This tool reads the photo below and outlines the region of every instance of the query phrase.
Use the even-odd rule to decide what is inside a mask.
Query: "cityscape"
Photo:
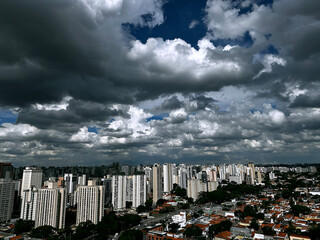
[[[14,168],[10,163],[0,163],[0,219],[2,223],[0,233],[1,239],[144,239],[148,240],[177,239],[213,239],[217,240],[230,239],[259,239],[300,240],[319,239],[320,207],[320,181],[319,164],[309,165],[282,165],[256,166],[253,162],[248,164],[192,165],[167,163],[161,164],[132,166],[115,163],[108,166],[86,167],[38,167],[34,166]]]
[[[0,0],[0,240],[254,240],[320,240],[320,0]]]

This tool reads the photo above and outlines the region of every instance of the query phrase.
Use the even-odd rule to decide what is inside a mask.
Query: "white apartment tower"
[[[114,210],[120,210],[125,208],[126,206],[126,201],[127,197],[126,195],[127,193],[126,189],[127,187],[127,183],[126,176],[122,175],[116,175],[112,176],[112,203]]]
[[[42,186],[42,170],[34,167],[26,167],[23,172],[22,182],[22,186],[21,191],[22,192],[31,188],[31,186],[33,186],[37,188],[41,188]]]
[[[161,169],[161,165],[157,164],[154,164],[153,167],[153,201],[154,205],[162,196],[162,180]]]
[[[163,192],[166,193],[170,193],[173,187],[173,177],[172,164],[168,163],[167,163],[163,165],[163,182],[164,188]]]
[[[85,222],[89,220],[93,223],[96,224],[101,220],[104,214],[104,186],[98,186],[96,185],[96,181],[92,180],[88,180],[88,186],[79,186],[77,189],[77,212],[76,225],[78,225],[82,222]]]
[[[21,209],[20,218],[24,220],[30,220],[35,221],[36,217],[37,199],[38,193],[38,189],[32,186],[31,188],[23,191],[21,196],[22,200],[21,205]]]
[[[144,205],[145,201],[146,203],[147,192],[146,179],[146,175],[144,174],[141,174],[137,175],[133,175],[133,189],[132,206],[133,208],[137,208],[140,205]]]
[[[35,227],[47,225],[51,226],[58,229],[63,229],[65,226],[66,204],[66,199],[67,195],[66,193],[66,189],[58,187],[56,182],[49,182],[47,188],[38,189],[37,200],[37,205],[35,221]]]
[[[0,180],[0,222],[6,222],[10,220],[11,218],[12,213],[13,209],[14,199],[15,186],[15,182],[10,179],[6,179],[2,178]]]

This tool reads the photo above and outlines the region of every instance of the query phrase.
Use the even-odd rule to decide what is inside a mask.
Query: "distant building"
[[[5,222],[10,221],[13,210],[14,199],[15,189],[15,183],[13,180],[9,179],[1,178],[0,181],[0,222]]]
[[[101,220],[104,214],[104,186],[98,186],[96,185],[96,181],[90,180],[88,182],[88,186],[79,186],[77,189],[77,212],[76,225],[79,225],[79,223],[88,221],[89,219],[92,223],[96,224]]]
[[[42,180],[43,174],[41,169],[33,167],[26,167],[23,172],[22,183],[21,192],[23,192],[25,190],[31,189],[32,185],[33,186],[37,188],[41,188],[42,186]]]
[[[38,190],[37,201],[36,215],[35,222],[35,227],[47,225],[51,226],[58,229],[63,229],[65,226],[66,204],[66,198],[67,196],[65,188],[60,188],[56,182],[49,182],[47,188],[42,188]]]
[[[13,177],[13,167],[11,163],[0,163],[0,178],[12,179]]]

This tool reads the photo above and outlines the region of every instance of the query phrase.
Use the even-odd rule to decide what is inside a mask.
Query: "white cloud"
[[[267,54],[262,58],[261,62],[263,65],[265,67],[261,70],[259,72],[253,79],[259,78],[260,77],[262,73],[268,73],[272,72],[272,65],[277,64],[281,66],[285,66],[286,64],[286,60],[282,59],[282,58],[272,54]]]
[[[73,98],[71,97],[64,97],[62,101],[61,99],[61,102],[52,104],[40,104],[38,103],[33,105],[33,109],[34,108],[38,110],[40,110],[55,111],[66,110],[69,105],[69,101]]]
[[[40,130],[35,127],[28,124],[17,124],[7,123],[3,123],[0,128],[0,137],[4,138],[8,137],[9,140],[9,138],[24,137],[29,137],[37,135],[39,132],[40,134]]]
[[[200,22],[196,20],[192,20],[190,24],[189,25],[189,29],[192,29],[196,27],[199,23]]]
[[[128,54],[129,59],[142,62],[140,66],[146,71],[146,74],[166,77],[171,77],[178,74],[186,74],[195,79],[200,79],[209,75],[211,76],[224,74],[231,75],[236,75],[240,74],[242,70],[240,64],[236,61],[232,59],[212,59],[210,56],[215,53],[211,51],[223,52],[223,49],[216,49],[214,45],[207,39],[203,39],[198,41],[199,51],[183,40],[178,38],[173,40],[164,40],[160,38],[149,38],[145,44],[141,43],[138,39],[132,42],[132,47]]]

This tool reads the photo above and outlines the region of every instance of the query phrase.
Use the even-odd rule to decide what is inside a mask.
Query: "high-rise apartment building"
[[[58,229],[63,229],[65,226],[66,204],[66,196],[67,196],[65,188],[58,187],[58,184],[55,182],[49,182],[47,188],[38,189],[37,200],[37,204],[35,222],[35,227],[47,225],[51,226]]]
[[[112,178],[109,176],[102,178],[101,180],[102,184],[105,188],[105,200],[104,200],[106,205],[108,205],[112,203]]]
[[[12,214],[14,201],[15,187],[15,182],[10,179],[1,178],[0,181],[0,222],[6,222],[10,220]]]
[[[172,180],[173,175],[172,168],[172,164],[168,163],[167,163],[163,165],[163,192],[166,193],[170,193],[173,187],[173,178]]]
[[[26,167],[23,172],[22,183],[21,192],[22,192],[31,188],[31,186],[33,186],[37,188],[41,188],[42,186],[42,176],[43,178],[42,170],[34,167]]]
[[[88,180],[88,186],[79,186],[77,189],[77,212],[76,225],[79,225],[79,223],[88,221],[89,219],[92,223],[96,224],[101,220],[104,214],[104,186],[98,186],[96,185],[96,181],[92,180]]]
[[[116,175],[112,176],[112,203],[114,210],[120,210],[125,208],[126,207],[127,193],[126,188],[127,190],[127,180],[125,175]]]
[[[31,189],[27,189],[22,192],[21,197],[22,198],[21,205],[21,209],[20,218],[24,220],[30,220],[35,221],[36,219],[37,200],[38,194],[38,189],[34,187],[29,188]]]
[[[144,204],[146,201],[147,195],[146,176],[145,174],[135,174],[137,175],[133,175],[133,186],[132,203],[132,207],[136,208],[140,205],[144,205]]]
[[[161,165],[157,164],[154,164],[152,169],[153,175],[153,203],[156,203],[162,196],[162,178],[161,169]]]

